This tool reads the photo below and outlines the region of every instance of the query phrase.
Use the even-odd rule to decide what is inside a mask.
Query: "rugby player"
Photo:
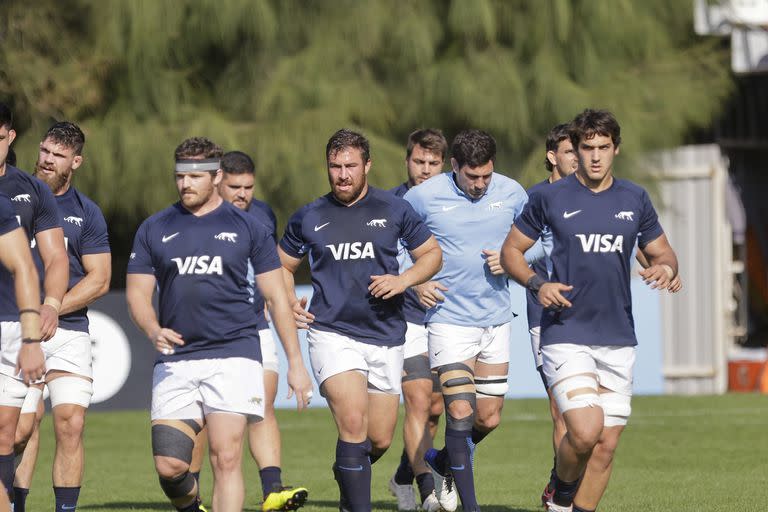
[[[60,221],[63,226],[69,260],[69,285],[59,312],[59,326],[54,336],[43,344],[46,360],[45,382],[49,390],[53,416],[56,447],[53,464],[53,484],[57,510],[68,510],[76,507],[83,475],[84,453],[82,438],[86,411],[93,393],[91,343],[86,307],[108,291],[111,275],[111,258],[106,222],[100,208],[72,185],[73,174],[82,165],[85,136],[76,123],[58,122],[49,128],[40,144],[34,175],[48,185],[55,197]],[[29,388],[17,430],[17,453],[22,450],[25,454],[16,472],[14,512],[23,512],[37,457],[38,437],[36,432],[42,415],[42,384]],[[39,268],[42,264],[36,247],[33,251]]]
[[[655,289],[667,289],[677,274],[677,258],[665,235],[646,191],[631,182],[613,177],[613,165],[621,140],[619,123],[609,111],[586,109],[571,122],[570,137],[579,157],[579,168],[574,174],[544,188],[535,194],[509,233],[502,249],[502,267],[517,281],[536,293],[544,311],[541,317],[541,346],[544,373],[558,408],[562,412],[567,432],[559,444],[556,457],[555,492],[546,507],[554,512],[595,510],[606,488],[611,472],[614,451],[631,412],[632,380],[636,340],[631,310],[630,260],[635,241],[648,260],[649,267],[639,271],[645,282]],[[540,276],[528,267],[522,255],[542,234],[547,226],[551,230],[554,249],[551,254],[552,271],[550,279]]]
[[[10,144],[15,137],[11,110],[5,105],[0,103],[0,192],[9,197],[13,206],[18,224],[22,227],[27,237],[36,248],[42,261],[44,300],[39,310],[41,337],[43,341],[50,340],[56,332],[58,325],[58,316],[68,284],[69,263],[65,247],[64,233],[60,223],[55,198],[46,183],[6,163],[6,158]],[[23,340],[20,321],[24,315],[35,315],[35,313],[20,312],[16,304],[11,278],[6,268],[0,268],[0,348],[2,355],[0,366],[0,466],[0,478],[13,502],[14,448],[15,434],[21,408],[28,390],[27,384],[19,375],[16,361],[20,350],[27,350]]]
[[[399,466],[389,483],[389,489],[398,500],[398,511],[416,510],[417,506],[413,486],[415,478],[420,494],[421,509],[430,512],[438,511],[439,505],[434,492],[434,479],[423,459],[426,450],[432,447],[432,441],[436,433],[443,405],[437,373],[430,370],[427,348],[427,331],[424,323],[426,308],[419,302],[414,290],[408,289],[404,296],[404,313],[407,324],[402,386],[405,409],[403,432],[404,446]],[[439,129],[422,129],[413,132],[408,137],[405,160],[408,180],[390,191],[399,197],[415,186],[442,172],[449,145]],[[406,250],[401,247],[400,255],[401,269],[411,262]]]
[[[295,392],[299,410],[305,407],[311,395],[311,382],[301,359],[296,331],[272,235],[265,226],[221,198],[216,189],[222,178],[220,163],[222,149],[207,138],[197,137],[185,140],[175,150],[175,178],[180,201],[145,220],[137,232],[128,267],[126,292],[131,316],[159,352],[154,369],[151,412],[153,456],[161,487],[177,511],[200,511],[197,481],[189,471],[195,436],[206,422],[214,478],[213,509],[221,512],[242,511],[244,494],[241,466],[242,441],[247,421],[260,421],[264,415],[264,385],[257,321],[247,284],[250,261],[258,293],[265,300],[281,340],[291,348],[287,378],[291,394]],[[151,299],[157,283],[159,287],[158,316]]]
[[[415,287],[421,302],[430,307],[426,314],[430,365],[438,371],[446,412],[446,446],[441,450],[429,449],[424,457],[432,469],[438,499],[445,510],[451,511],[457,508],[456,490],[466,511],[479,510],[474,487],[473,462],[475,446],[498,426],[506,390],[509,358],[511,303],[507,279],[499,263],[499,251],[505,233],[527,201],[526,192],[516,181],[494,172],[496,144],[492,135],[480,130],[466,130],[457,135],[451,146],[453,172],[440,175],[407,192],[405,196],[436,237],[444,253],[444,267],[434,280]]]
[[[291,217],[278,247],[289,291],[294,289],[294,275],[303,257],[308,254],[313,286],[312,306],[306,311],[306,297],[292,299],[297,326],[308,328],[308,348],[313,372],[321,392],[327,399],[338,430],[334,474],[340,488],[340,510],[371,511],[371,466],[389,447],[397,420],[406,328],[402,307],[404,290],[428,279],[441,267],[441,251],[435,239],[406,202],[393,194],[369,186],[366,179],[371,167],[369,141],[363,136],[350,130],[338,130],[326,145],[327,169],[331,192],[303,207]],[[400,275],[397,257],[399,239],[415,261],[412,266]]]

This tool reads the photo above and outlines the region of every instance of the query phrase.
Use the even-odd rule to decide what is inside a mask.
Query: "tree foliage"
[[[488,129],[499,142],[498,169],[528,185],[543,178],[543,137],[552,125],[568,120],[585,107],[611,108],[622,124],[624,141],[619,173],[631,176],[639,167],[631,164],[633,155],[679,144],[691,130],[709,125],[731,87],[726,56],[714,43],[693,36],[691,0],[472,0],[388,0],[315,2],[308,0],[39,0],[32,5],[22,0],[5,0],[0,23],[0,96],[15,107],[22,136],[16,147],[21,165],[31,168],[40,135],[51,121],[66,118],[79,123],[87,134],[86,165],[78,172],[77,185],[101,205],[110,217],[122,219],[118,235],[130,238],[137,222],[176,199],[171,177],[173,148],[185,137],[205,134],[226,147],[252,153],[258,168],[256,197],[268,200],[283,223],[293,210],[327,190],[323,150],[328,137],[341,126],[359,129],[372,140],[373,184],[392,187],[404,178],[404,144],[408,133],[417,127],[442,127],[449,137],[465,127]]]

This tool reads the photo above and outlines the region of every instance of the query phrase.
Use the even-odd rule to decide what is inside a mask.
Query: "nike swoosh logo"
[[[565,363],[565,362],[558,365],[555,367],[555,371],[558,371]]]
[[[163,236],[162,239],[162,243],[165,243],[176,237],[178,234],[179,236],[179,232],[177,232],[175,233],[167,236]]]
[[[62,505],[61,508],[61,510],[75,510],[76,508],[76,506],[70,506]]]
[[[442,207],[442,211],[449,211],[458,207],[460,205],[454,205],[452,206],[444,206]]]
[[[315,225],[314,230],[316,232],[322,229],[331,223],[329,222],[325,222],[327,223],[317,226],[319,225]]]
[[[563,218],[566,219],[567,219],[581,212],[583,210],[578,210],[571,212],[567,212],[567,211],[563,213]]]
[[[361,465],[354,467],[349,467],[338,465],[337,464],[338,469],[342,470],[353,471],[363,471],[363,466]]]
[[[451,466],[450,467],[451,470],[455,471],[459,471],[464,470],[465,467],[462,463],[462,465],[457,467]]]

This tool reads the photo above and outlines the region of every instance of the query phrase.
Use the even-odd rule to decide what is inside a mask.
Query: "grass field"
[[[633,401],[633,414],[619,448],[612,479],[599,510],[604,511],[696,511],[747,512],[768,511],[768,396],[748,394],[707,397],[636,397]],[[152,464],[147,412],[92,413],[88,416],[86,439],[86,471],[78,511],[144,511],[171,510],[157,483]],[[538,498],[551,466],[550,421],[544,400],[507,400],[502,425],[478,447],[476,477],[479,501],[484,511],[508,512],[541,511]],[[283,474],[285,484],[300,484],[310,488],[310,499],[303,511],[336,511],[338,491],[330,470],[337,436],[327,409],[312,409],[301,414],[288,410],[277,411],[283,435]],[[51,510],[52,504],[50,473],[53,444],[50,417],[43,422],[38,470],[27,502],[29,511]],[[395,500],[387,492],[387,482],[396,467],[402,445],[399,431],[392,449],[374,466],[372,492],[374,510],[396,510]],[[244,458],[247,491],[246,510],[258,510],[260,488],[257,468],[249,456]],[[202,480],[204,495],[210,497],[211,472],[205,467]]]

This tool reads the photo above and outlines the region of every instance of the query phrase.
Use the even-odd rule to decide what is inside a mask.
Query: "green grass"
[[[633,401],[633,414],[618,450],[612,479],[601,504],[600,511],[681,511],[744,512],[768,510],[768,396],[733,395],[696,397],[636,397]],[[152,465],[147,412],[90,413],[87,420],[85,478],[78,511],[142,511],[171,510],[160,489]],[[478,497],[483,511],[500,512],[541,511],[538,498],[551,466],[550,421],[544,400],[507,400],[502,425],[479,446],[476,456]],[[283,436],[283,475],[285,483],[309,487],[311,497],[304,511],[337,511],[338,492],[330,470],[337,436],[327,409],[313,409],[301,414],[286,410],[277,412]],[[53,444],[50,418],[46,417],[42,427],[40,459],[28,502],[28,511],[52,509],[50,474]],[[395,502],[385,487],[398,462],[401,448],[400,424],[393,448],[374,466],[372,492],[375,510],[396,510]],[[246,510],[258,510],[260,487],[256,465],[247,457],[243,458],[247,489]],[[202,476],[204,496],[210,497],[211,474],[206,467]]]

